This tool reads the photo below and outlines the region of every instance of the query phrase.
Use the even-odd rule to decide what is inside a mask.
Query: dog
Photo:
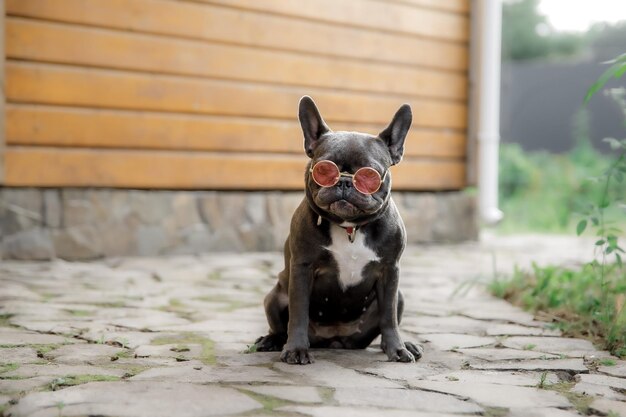
[[[413,362],[422,356],[423,350],[420,345],[403,341],[398,330],[403,310],[403,298],[398,288],[400,258],[406,243],[405,227],[391,196],[391,178],[390,167],[399,163],[403,155],[405,138],[412,122],[412,112],[408,103],[401,106],[388,126],[377,136],[355,132],[332,131],[325,122],[313,100],[305,95],[299,102],[299,119],[303,132],[305,153],[310,158],[305,171],[305,197],[293,215],[289,235],[284,246],[284,270],[279,274],[277,283],[265,298],[264,305],[270,332],[255,341],[256,351],[281,351],[280,360],[290,364],[308,364],[314,362],[309,348],[365,349],[380,334],[382,340],[381,347],[390,361]]]

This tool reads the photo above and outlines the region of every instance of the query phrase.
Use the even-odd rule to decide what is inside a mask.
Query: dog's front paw
[[[408,362],[415,362],[415,358],[413,354],[409,350],[404,347],[400,347],[402,348],[394,349],[387,353],[388,357],[390,361],[410,363]]]
[[[424,350],[422,346],[418,344],[411,342],[405,342],[405,346],[408,351],[414,356],[415,360],[419,360],[423,355]]]
[[[404,362],[406,363],[411,362],[415,362],[415,357],[404,344],[393,345],[389,346],[389,345],[383,342],[381,345],[383,351],[387,354],[389,361],[396,362]]]
[[[289,364],[309,364],[314,362],[312,354],[309,353],[308,348],[304,347],[293,347],[285,346],[282,352],[280,357],[281,361],[285,362]]]

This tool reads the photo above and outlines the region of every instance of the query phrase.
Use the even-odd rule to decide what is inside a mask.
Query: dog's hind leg
[[[288,308],[288,298],[286,293],[279,282],[266,296],[264,302],[265,310],[270,330],[268,335],[259,338],[255,341],[256,351],[281,351],[287,340]]]

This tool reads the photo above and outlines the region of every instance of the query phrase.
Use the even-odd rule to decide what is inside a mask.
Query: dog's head
[[[305,153],[312,159],[308,163],[305,177],[307,198],[315,211],[334,221],[359,223],[372,218],[388,203],[391,189],[391,175],[388,168],[399,163],[403,155],[405,138],[412,121],[411,107],[407,104],[402,105],[396,113],[388,127],[376,136],[356,132],[332,131],[324,121],[313,100],[305,95],[299,102],[299,118],[303,132]]]

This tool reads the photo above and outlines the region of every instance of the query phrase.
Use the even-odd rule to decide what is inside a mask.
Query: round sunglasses
[[[321,160],[314,164],[310,170],[312,177],[316,184],[322,187],[331,187],[335,185],[342,176],[351,177],[354,186],[356,190],[363,194],[370,195],[376,193],[380,188],[387,175],[387,170],[382,178],[378,171],[370,167],[364,167],[360,168],[353,174],[345,172],[341,172],[336,164],[329,160]]]

